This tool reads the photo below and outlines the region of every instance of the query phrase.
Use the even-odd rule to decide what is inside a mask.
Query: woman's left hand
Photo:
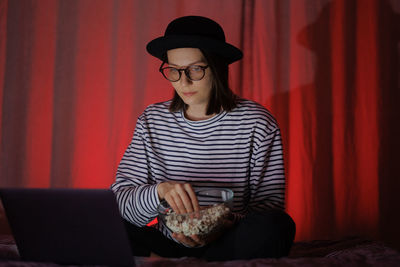
[[[233,221],[229,219],[225,219],[221,228],[216,232],[212,234],[206,236],[202,236],[196,235],[186,236],[180,233],[174,233],[173,232],[172,237],[178,241],[190,247],[200,247],[208,244],[219,238],[227,229],[233,226]]]
[[[190,247],[199,247],[205,245],[207,245],[206,244],[205,240],[201,240],[198,235],[186,236],[180,233],[174,233],[173,232],[172,237],[181,243],[186,245]]]

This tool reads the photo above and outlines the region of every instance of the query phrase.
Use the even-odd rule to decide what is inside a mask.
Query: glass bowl
[[[165,200],[161,201],[158,207],[158,212],[159,218],[172,232],[184,234],[186,236],[196,235],[203,236],[213,233],[219,229],[223,221],[229,217],[233,202],[233,196],[234,194],[232,190],[224,188],[204,188],[200,189],[195,189],[196,195],[199,201],[200,211],[182,214],[176,214]]]

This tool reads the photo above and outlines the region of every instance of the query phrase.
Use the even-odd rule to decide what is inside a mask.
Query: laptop
[[[108,189],[36,189],[20,188],[16,189],[0,189],[0,195],[8,221],[22,260],[72,265],[97,265],[120,266],[134,266],[134,260],[125,226],[119,212],[114,193]]]

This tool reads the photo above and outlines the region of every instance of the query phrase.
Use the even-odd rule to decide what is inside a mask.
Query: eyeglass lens
[[[190,66],[185,69],[178,69],[170,67],[164,68],[163,67],[162,71],[165,77],[166,78],[171,81],[178,81],[181,77],[181,72],[183,71],[187,77],[191,80],[195,81],[200,80],[204,77],[205,73],[205,67],[201,66],[193,65],[194,66]]]

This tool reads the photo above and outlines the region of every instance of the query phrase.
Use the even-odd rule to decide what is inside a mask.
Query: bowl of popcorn
[[[202,188],[200,189],[195,189],[196,195],[200,206],[200,210],[195,212],[180,214],[175,213],[165,200],[161,201],[158,207],[158,213],[161,220],[172,232],[184,234],[186,236],[197,235],[204,236],[217,231],[221,226],[224,220],[228,218],[233,204],[233,196],[234,194],[232,190],[223,188]]]

